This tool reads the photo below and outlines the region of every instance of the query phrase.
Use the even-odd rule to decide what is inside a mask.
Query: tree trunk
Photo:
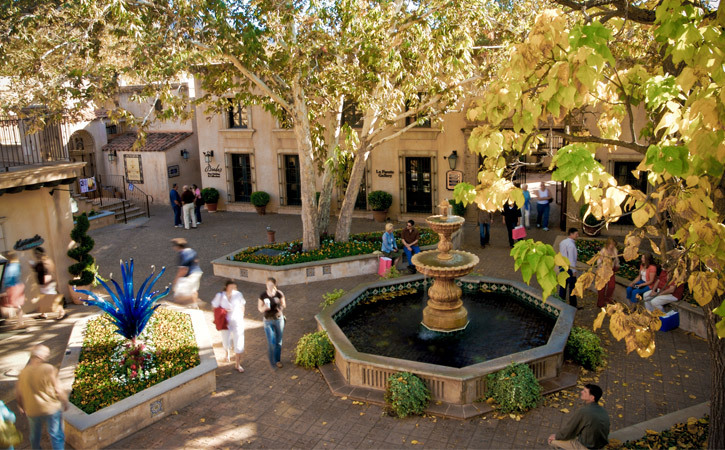
[[[353,209],[359,192],[359,188],[363,177],[366,163],[366,158],[369,153],[367,150],[367,143],[363,142],[355,155],[352,169],[339,215],[335,233],[335,240],[338,242],[346,242],[349,238]]]
[[[303,250],[311,250],[319,247],[319,237],[317,215],[317,209],[315,204],[316,190],[316,174],[310,126],[304,90],[296,81],[292,87],[294,102],[295,125],[294,129],[297,140],[298,151],[300,162],[301,192],[301,200],[302,204],[301,213],[303,232]]]
[[[326,138],[326,158],[322,180],[322,187],[318,204],[318,229],[320,233],[328,231],[330,217],[331,201],[338,161],[338,153],[337,148],[339,144],[341,128],[341,119],[344,97],[340,96],[338,102],[329,135]],[[328,165],[327,161],[331,162]]]
[[[720,296],[714,296],[713,301],[704,307],[705,316],[707,328],[711,370],[711,386],[709,430],[709,435],[707,448],[714,449],[725,449],[725,427],[722,426],[725,422],[725,339],[719,338],[715,326],[716,322],[720,320],[721,316],[715,315],[712,311],[712,305],[719,305],[724,299]]]

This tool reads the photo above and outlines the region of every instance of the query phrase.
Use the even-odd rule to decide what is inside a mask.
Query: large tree
[[[530,155],[551,123],[559,125],[552,131],[570,143],[552,155],[552,179],[568,183],[574,198],[589,205],[588,212],[610,224],[630,214],[635,226],[626,238],[624,257],[634,260],[643,244],[656,253],[679,282],[685,282],[703,309],[707,321],[712,377],[709,448],[725,448],[725,343],[725,225],[725,182],[723,178],[725,154],[725,35],[725,5],[711,2],[673,0],[634,2],[623,0],[556,1],[558,7],[542,12],[525,40],[511,48],[509,61],[483,97],[468,111],[469,118],[481,123],[469,139],[470,150],[486,156],[486,169],[479,177],[479,186],[464,185],[457,189],[457,197],[492,208],[510,199],[521,202],[521,192],[503,178],[509,154]],[[654,336],[659,320],[640,309],[627,311],[619,304],[603,311],[594,326],[600,326],[606,315],[610,316],[609,328],[617,339],[624,339],[627,349],[647,358],[654,350]],[[562,280],[554,270],[555,265],[568,266],[568,262],[549,245],[531,240],[518,243],[511,252],[527,283],[534,274],[548,297]],[[649,188],[641,191],[629,185],[619,185],[594,156],[596,151],[605,148],[615,152],[625,148],[643,155],[635,175],[647,178]],[[580,293],[592,283],[601,288],[613,272],[605,266],[581,276],[576,286]]]

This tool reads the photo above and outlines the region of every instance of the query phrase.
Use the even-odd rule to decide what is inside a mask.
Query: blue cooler
[[[660,330],[664,332],[672,330],[679,327],[680,318],[679,317],[679,312],[675,311],[671,311],[666,314],[660,317],[661,322],[662,324]]]

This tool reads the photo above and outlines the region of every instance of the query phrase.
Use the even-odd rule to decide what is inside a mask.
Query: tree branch
[[[620,140],[606,139],[594,136],[577,136],[565,133],[565,132],[554,130],[550,130],[554,134],[565,138],[570,142],[593,143],[605,145],[609,145],[622,147],[631,149],[643,155],[647,153],[648,146],[638,144],[635,142],[629,142]]]
[[[656,17],[655,10],[645,9],[633,6],[629,0],[587,0],[583,1],[565,0],[554,0],[554,2],[566,7],[570,8],[579,12],[584,12],[588,9],[595,8],[601,8],[605,6],[610,6],[615,8],[612,12],[614,16],[625,18],[641,24],[654,24]]]

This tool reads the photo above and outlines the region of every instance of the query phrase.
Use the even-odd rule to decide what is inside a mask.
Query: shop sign
[[[455,170],[450,170],[446,172],[446,186],[447,190],[454,190],[455,186],[463,181],[463,172]]]
[[[168,178],[178,177],[180,174],[180,170],[179,165],[169,165],[167,169],[168,174]]]
[[[205,172],[209,178],[220,178],[221,176],[222,169],[220,165],[218,165],[215,167],[210,164],[212,163],[208,163],[204,171],[206,171]]]
[[[376,174],[381,178],[392,178],[392,177],[394,173],[392,170],[376,170]]]

